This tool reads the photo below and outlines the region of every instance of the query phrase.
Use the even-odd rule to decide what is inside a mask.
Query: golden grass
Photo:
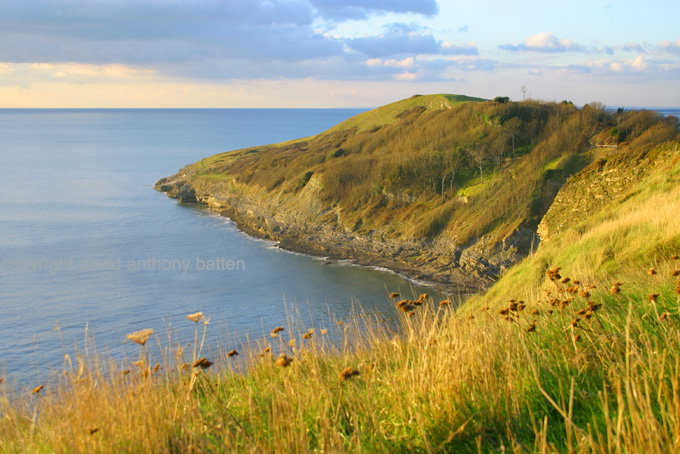
[[[669,452],[678,448],[680,407],[680,316],[665,287],[676,282],[652,282],[646,286],[660,288],[658,299],[648,302],[635,291],[612,296],[607,285],[593,289],[588,280],[578,279],[578,291],[573,291],[574,274],[570,283],[554,278],[543,297],[532,301],[508,300],[500,311],[476,310],[473,318],[434,302],[414,308],[412,318],[394,306],[401,327],[392,328],[362,313],[295,348],[279,335],[272,346],[263,340],[242,346],[238,365],[204,370],[221,357],[193,359],[193,368],[181,369],[187,359],[179,347],[162,346],[159,360],[149,351],[143,364],[161,364],[153,369],[130,368],[96,356],[80,358],[54,386],[45,387],[39,395],[7,394],[0,403],[0,450],[8,452],[207,452],[377,452],[414,451],[483,452],[503,449],[521,452]],[[313,333],[310,329],[298,330],[293,320],[284,332]],[[662,271],[671,265],[659,259],[655,266]],[[202,352],[201,342],[193,351]]]

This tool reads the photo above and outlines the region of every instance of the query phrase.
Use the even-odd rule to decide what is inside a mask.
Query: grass
[[[462,95],[440,94],[428,95],[416,96],[395,102],[364,113],[360,114],[341,123],[327,131],[330,133],[352,129],[357,133],[369,130],[392,123],[399,115],[406,111],[416,108],[423,107],[428,110],[434,110],[449,109],[458,104],[465,102],[481,102],[486,100],[480,98],[476,98]]]
[[[560,278],[547,282],[550,294],[525,305],[506,303],[465,313],[429,303],[416,308],[412,317],[394,308],[401,325],[397,330],[361,312],[343,323],[317,330],[305,341],[303,334],[311,331],[292,319],[282,332],[238,347],[239,356],[227,357],[228,345],[214,355],[220,370],[184,367],[205,354],[201,339],[207,328],[202,318],[184,323],[195,326],[195,342],[181,348],[170,341],[158,344],[158,357],[140,346],[137,364],[120,365],[95,355],[74,357],[60,382],[32,395],[10,395],[5,387],[0,412],[0,449],[6,452],[173,452],[280,452],[337,451],[346,452],[485,452],[505,449],[518,452],[668,452],[677,448],[680,381],[680,324],[670,272],[678,262],[665,260],[658,262],[659,273],[636,284],[625,283],[619,296],[610,295],[603,286],[582,297],[589,285],[582,281],[575,295]],[[282,352],[294,360],[287,367],[275,366],[274,359]],[[661,291],[658,303],[649,303],[644,295],[650,287]],[[360,373],[349,377],[340,375],[349,367]],[[562,310],[553,299],[571,300]],[[575,325],[578,312],[590,307]]]

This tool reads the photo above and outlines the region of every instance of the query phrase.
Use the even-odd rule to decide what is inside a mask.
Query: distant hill
[[[413,97],[362,113],[316,136],[219,154],[185,167],[176,175],[159,180],[156,188],[184,202],[201,202],[234,219],[241,228],[252,234],[280,241],[282,247],[332,258],[350,258],[364,264],[379,265],[427,279],[473,291],[488,287],[499,275],[538,246],[541,239],[536,230],[564,184],[592,163],[645,153],[678,137],[677,119],[646,111],[610,112],[597,103],[579,108],[570,103],[512,102],[503,97],[492,101],[458,95],[430,95]],[[583,191],[577,195],[587,201],[590,195]],[[597,197],[612,197],[606,192]]]

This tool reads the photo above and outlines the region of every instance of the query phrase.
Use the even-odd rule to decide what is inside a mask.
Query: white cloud
[[[393,76],[395,80],[402,81],[411,81],[415,80],[418,76],[414,73],[406,72],[404,73],[396,74]]]
[[[550,52],[580,52],[586,50],[583,46],[575,44],[571,39],[561,39],[555,36],[553,32],[544,32],[536,34],[525,39],[523,43],[516,45],[511,45],[509,44],[498,46],[502,49],[512,51]]]
[[[668,41],[663,41],[658,44],[658,47],[663,50],[667,52],[676,53],[680,53],[680,37],[678,40],[674,42]]]
[[[51,77],[58,78],[67,79],[102,78],[125,79],[140,78],[147,78],[154,75],[156,71],[145,69],[139,69],[119,64],[98,65],[86,64],[57,64],[36,63],[28,65],[31,69],[50,72]]]
[[[0,64],[0,76],[12,74],[15,70],[13,66],[9,64],[1,63]]]

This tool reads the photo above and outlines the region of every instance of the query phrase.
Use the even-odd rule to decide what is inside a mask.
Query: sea
[[[246,339],[253,342],[294,318],[308,327],[322,328],[361,309],[377,318],[395,320],[395,306],[388,294],[395,291],[409,297],[425,292],[438,299],[438,291],[385,270],[356,266],[348,262],[329,263],[323,259],[282,251],[275,243],[254,239],[239,231],[230,220],[199,206],[182,205],[154,190],[154,182],[204,157],[232,150],[315,135],[365,110],[356,109],[54,110],[4,110],[0,111],[0,376],[5,382],[36,383],[62,371],[66,359],[91,350],[117,361],[136,356],[138,349],[125,335],[140,329],[154,329],[154,345],[168,345],[167,332],[176,340],[193,340],[194,326],[185,316],[201,310],[209,319],[207,345],[238,349]]]

